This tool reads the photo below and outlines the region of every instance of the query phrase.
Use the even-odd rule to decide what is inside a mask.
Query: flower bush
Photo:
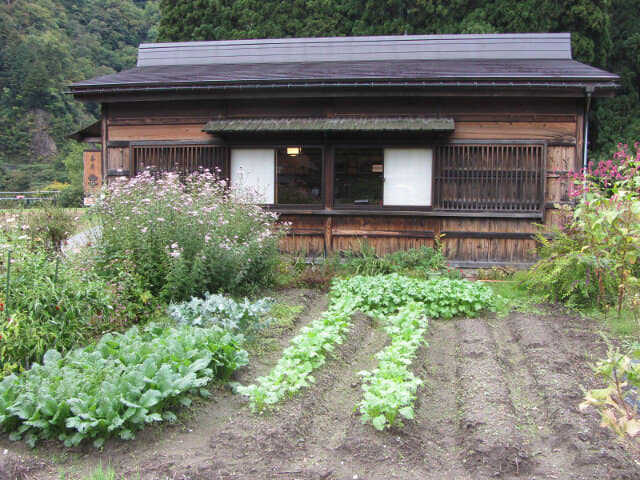
[[[531,288],[539,290],[553,300],[560,300],[580,306],[604,306],[617,304],[619,314],[624,302],[631,298],[630,293],[638,291],[638,281],[640,270],[637,260],[640,255],[640,149],[636,143],[636,152],[630,152],[626,145],[620,145],[613,159],[596,165],[590,164],[587,170],[569,175],[572,181],[570,193],[578,202],[571,220],[564,229],[555,231],[555,238],[550,240],[539,234],[541,260],[531,270],[528,284]]]
[[[130,180],[115,182],[109,186],[99,208],[103,225],[102,242],[103,264],[108,268],[118,269],[125,260],[138,280],[138,286],[165,300],[183,300],[209,292],[239,293],[257,286],[263,286],[270,281],[271,269],[277,258],[278,232],[275,213],[267,211],[256,204],[251,193],[232,189],[217,174],[206,171],[193,173],[183,178],[174,173],[153,175],[147,171]]]

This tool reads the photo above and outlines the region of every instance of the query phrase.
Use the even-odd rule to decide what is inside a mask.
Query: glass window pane
[[[335,205],[370,206],[380,206],[382,201],[384,166],[384,151],[380,148],[337,148],[335,152],[335,174],[334,201]]]
[[[255,192],[258,198],[262,203],[269,204],[274,204],[274,149],[233,149],[231,152],[231,179],[232,185],[244,187]]]
[[[320,204],[322,200],[322,150],[318,148],[310,148],[291,147],[277,149],[277,181],[276,204]]]
[[[384,189],[384,206],[431,206],[431,187],[432,149],[384,149],[384,168],[385,172]]]

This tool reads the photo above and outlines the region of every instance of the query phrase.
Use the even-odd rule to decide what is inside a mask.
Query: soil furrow
[[[504,478],[510,476],[527,474],[530,469],[530,457],[525,439],[518,428],[518,421],[505,379],[505,372],[497,355],[496,345],[491,328],[484,319],[466,319],[458,321],[458,340],[459,344],[458,365],[458,373],[460,385],[460,413],[461,419],[460,430],[465,466],[477,479],[481,476]]]
[[[431,321],[427,335],[428,347],[421,349],[420,355],[416,361],[414,372],[425,382],[423,387],[419,390],[416,405],[416,421],[404,429],[410,434],[414,434],[420,437],[425,448],[421,453],[427,472],[425,479],[452,480],[471,480],[469,473],[465,470],[460,453],[460,440],[458,432],[458,404],[457,355],[456,351],[457,339],[456,323],[449,321]]]
[[[598,340],[591,323],[581,318],[571,317],[572,326],[564,315],[549,316],[513,314],[504,321],[512,333],[514,342],[520,346],[525,357],[521,365],[532,377],[534,382],[529,384],[530,391],[535,389],[540,399],[536,419],[540,426],[535,444],[537,451],[535,473],[544,478],[585,479],[639,479],[637,467],[609,432],[599,427],[599,419],[595,413],[584,414],[577,409],[583,395],[581,385],[591,384],[593,375],[588,368],[588,348],[597,349],[596,355],[602,355],[603,342]],[[571,336],[575,341],[566,341],[568,330],[575,330]]]

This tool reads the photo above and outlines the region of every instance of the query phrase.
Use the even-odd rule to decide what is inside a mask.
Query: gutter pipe
[[[595,90],[595,86],[590,86],[585,88],[585,92],[586,100],[584,116],[583,153],[583,175],[586,183],[586,172],[588,164],[588,148],[589,118],[590,108],[592,96]]]
[[[596,84],[579,82],[560,82],[556,83],[550,82],[482,82],[474,81],[472,82],[343,82],[336,83],[320,82],[298,83],[252,83],[213,85],[187,83],[182,85],[163,85],[151,86],[137,85],[126,87],[121,85],[107,86],[84,86],[73,87],[65,93],[74,95],[93,94],[126,93],[164,91],[226,91],[248,89],[255,90],[284,88],[288,89],[329,88],[353,88],[398,87],[402,88],[413,87],[434,87],[503,88],[507,87],[516,88],[528,87],[547,88],[585,88],[588,104],[595,88],[616,88],[617,84],[608,82]]]

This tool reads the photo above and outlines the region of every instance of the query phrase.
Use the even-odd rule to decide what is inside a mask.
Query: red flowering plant
[[[571,197],[578,202],[572,213],[572,218],[564,228],[553,232],[552,240],[540,234],[538,238],[541,245],[539,250],[540,260],[530,272],[528,283],[530,287],[540,290],[553,300],[561,300],[575,305],[607,307],[616,304],[619,315],[624,304],[631,305],[638,292],[640,272],[637,261],[640,254],[640,149],[635,144],[635,151],[630,151],[627,146],[620,144],[612,159],[595,164],[590,163],[587,169],[569,175]]]

